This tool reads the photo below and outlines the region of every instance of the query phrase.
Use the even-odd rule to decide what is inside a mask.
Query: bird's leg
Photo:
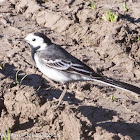
[[[64,85],[64,89],[60,96],[58,100],[59,101],[57,105],[57,109],[58,108],[61,102],[65,95],[67,91],[67,85]]]

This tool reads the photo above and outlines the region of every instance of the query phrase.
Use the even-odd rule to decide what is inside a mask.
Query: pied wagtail
[[[52,80],[60,83],[66,85],[63,87],[65,87],[60,97],[59,98],[59,102],[57,106],[59,106],[67,90],[67,88],[66,83],[78,81],[95,81],[103,83],[113,87],[119,88],[125,90],[139,94],[140,94],[140,88],[137,87],[129,84],[100,75],[97,73],[92,70],[94,69],[92,69],[82,62],[75,57],[73,56],[60,46],[53,43],[51,41],[48,37],[41,33],[36,32],[38,33],[31,33],[25,38],[26,42],[30,44],[32,57],[36,64],[39,70],[45,75]]]

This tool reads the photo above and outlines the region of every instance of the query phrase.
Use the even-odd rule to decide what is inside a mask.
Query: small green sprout
[[[140,36],[138,36],[137,41],[140,41]]]
[[[124,6],[123,4],[124,10],[125,12],[129,10],[128,9],[126,5],[126,2],[124,2]]]
[[[20,71],[20,70],[16,72],[16,77],[15,81],[16,79],[16,84],[17,84],[21,85],[23,81],[27,76],[27,74],[23,76],[21,80],[19,82],[18,78],[18,75]]]
[[[115,100],[115,96],[114,95],[110,95],[110,98],[113,102]]]
[[[8,129],[5,133],[5,134],[2,135],[1,140],[10,140],[10,133]]]
[[[90,4],[89,8],[90,7],[92,9],[96,9],[96,6],[93,0],[89,0]]]
[[[4,67],[4,64],[0,62],[0,69],[1,71]]]
[[[35,90],[35,94],[36,93],[40,90],[41,86],[40,86]]]
[[[113,22],[117,20],[118,18],[118,14],[112,13],[111,14],[110,10],[106,10],[106,14],[104,14],[102,15],[102,19],[106,21]]]

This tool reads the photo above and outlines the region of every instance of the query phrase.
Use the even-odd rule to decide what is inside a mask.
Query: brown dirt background
[[[13,0],[0,2],[0,61],[4,64],[4,68],[0,72],[0,134],[4,134],[5,130],[9,129],[11,134],[11,139],[16,140],[23,139],[27,140],[31,139],[44,140],[48,139],[61,140],[140,140],[140,98],[130,93],[102,85],[98,83],[88,82],[82,82],[70,84],[69,91],[63,101],[63,103],[58,110],[54,111],[55,105],[53,101],[59,97],[62,91],[51,86],[48,81],[36,68],[31,58],[29,46],[23,42],[16,40],[20,37],[25,37],[28,33],[37,31],[46,33],[51,40],[57,44],[63,45],[65,49],[84,62],[95,70],[109,77],[121,80],[140,87],[140,41],[136,41],[140,34],[140,1],[138,0],[133,1],[131,0],[127,1],[128,12],[124,12],[123,6],[124,0],[96,0],[95,3],[98,9],[94,10],[89,7],[89,1],[83,0],[49,0],[45,3],[33,0]],[[113,23],[104,21],[101,17],[108,8],[119,14],[119,18],[117,22]],[[19,81],[24,75],[28,75],[23,81],[20,87],[15,81],[16,72],[20,70]],[[116,96],[114,102],[110,98],[110,95]]]

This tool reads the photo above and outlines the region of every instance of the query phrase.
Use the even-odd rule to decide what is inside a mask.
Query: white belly
[[[45,65],[40,63],[37,56],[35,56],[35,61],[37,66],[41,72],[49,78],[57,82],[64,83],[70,80],[67,78],[69,77],[65,76],[65,73],[55,69],[48,67]]]

